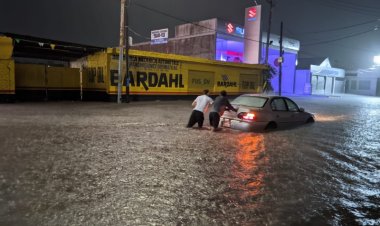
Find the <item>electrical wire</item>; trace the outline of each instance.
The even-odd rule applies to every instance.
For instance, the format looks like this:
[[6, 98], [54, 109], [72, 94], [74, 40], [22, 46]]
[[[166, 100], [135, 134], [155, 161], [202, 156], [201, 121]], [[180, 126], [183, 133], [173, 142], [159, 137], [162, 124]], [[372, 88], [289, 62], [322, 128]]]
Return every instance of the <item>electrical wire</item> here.
[[313, 31], [302, 33], [303, 34], [316, 34], [330, 32], [334, 32], [356, 27], [369, 24], [380, 21], [379, 19], [374, 20], [366, 21], [364, 22], [347, 26], [340, 27], [334, 28], [323, 30]]
[[318, 5], [323, 5], [328, 8], [336, 9], [342, 11], [351, 12], [349, 13], [354, 13], [367, 16], [378, 17], [378, 16], [380, 12], [377, 10], [373, 11], [374, 8], [373, 7], [367, 8], [358, 8], [358, 5], [353, 6], [351, 5], [345, 5], [345, 3], [343, 2], [332, 1], [326, 0], [310, 0], [313, 2]]
[[372, 29], [356, 33], [352, 34], [342, 37], [334, 39], [323, 41], [313, 43], [303, 44], [303, 46], [311, 46], [316, 45], [327, 44], [333, 42], [342, 40], [358, 36], [363, 35], [367, 33], [368, 33], [378, 30], [375, 28], [373, 29]]
[[[201, 27], [209, 30], [215, 32], [223, 33], [229, 35], [231, 35], [225, 32], [220, 32], [214, 29], [197, 24], [175, 16], [169, 14], [137, 3], [133, 2], [133, 4], [139, 7], [168, 17], [176, 19], [176, 20], [191, 24], [195, 26]], [[377, 29], [372, 29], [361, 32], [352, 34], [334, 39], [330, 40], [313, 42], [313, 43], [304, 44], [301, 46], [312, 46], [326, 44], [358, 36], [371, 32]], [[331, 32], [348, 29], [373, 23], [379, 21], [379, 19], [373, 19], [375, 20], [371, 20], [356, 24], [340, 27], [323, 30], [310, 32], [306, 32], [311, 34], [327, 32]], [[319, 55], [312, 54], [301, 49], [299, 52], [301, 54], [305, 54], [313, 56], [317, 56]], [[145, 39], [150, 40], [150, 38], [148, 38], [140, 34], [129, 28], [133, 33]], [[266, 44], [266, 42], [254, 40], [247, 38], [244, 37], [243, 39], [249, 40], [257, 42], [264, 44]], [[300, 35], [293, 32], [290, 32], [294, 35], [292, 36], [298, 35], [296, 36]], [[368, 51], [366, 50], [361, 50], [364, 51]], [[337, 7], [332, 7], [335, 8]]]
[[137, 36], [147, 40], [150, 40], [151, 38], [144, 36], [134, 30], [130, 27], [128, 27], [129, 32], [130, 31]]

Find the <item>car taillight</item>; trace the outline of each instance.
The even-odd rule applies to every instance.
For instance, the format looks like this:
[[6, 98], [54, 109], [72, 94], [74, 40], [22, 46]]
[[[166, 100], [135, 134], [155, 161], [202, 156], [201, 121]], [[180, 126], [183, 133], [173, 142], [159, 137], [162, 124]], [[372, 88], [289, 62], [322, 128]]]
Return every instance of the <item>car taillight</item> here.
[[246, 120], [255, 120], [255, 116], [256, 117], [254, 113], [252, 113], [242, 112], [238, 114], [238, 118]]

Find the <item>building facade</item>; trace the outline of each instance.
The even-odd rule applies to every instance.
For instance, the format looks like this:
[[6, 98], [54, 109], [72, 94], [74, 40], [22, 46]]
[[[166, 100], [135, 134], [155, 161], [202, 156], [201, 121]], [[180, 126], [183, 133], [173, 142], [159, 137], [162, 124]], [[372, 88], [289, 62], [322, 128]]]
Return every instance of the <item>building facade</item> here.
[[[334, 68], [332, 67], [328, 58], [326, 58], [322, 63], [318, 65], [310, 64], [305, 64], [303, 69], [297, 69], [296, 76], [296, 88], [295, 93], [299, 94], [326, 95], [327, 96], [338, 94], [345, 93], [345, 70], [338, 68]], [[317, 61], [311, 59], [312, 63], [313, 62]], [[307, 59], [301, 61], [308, 61]]]
[[[262, 40], [266, 40], [266, 33], [256, 36], [259, 38], [252, 38], [246, 34], [247, 25], [243, 26], [216, 18], [212, 19], [179, 25], [175, 27], [175, 33], [174, 38], [169, 38], [167, 43], [153, 45], [149, 42], [134, 44], [131, 48], [133, 49], [190, 56], [203, 58], [227, 62], [242, 63], [252, 63], [257, 58], [258, 63], [264, 64], [266, 45]], [[297, 55], [300, 47], [300, 41], [284, 37], [283, 39], [284, 61], [282, 64], [282, 94], [290, 93], [294, 93]], [[271, 82], [275, 92], [279, 91], [279, 65], [278, 60], [280, 53], [280, 36], [272, 34], [270, 36], [270, 44], [268, 54], [268, 64], [272, 66], [276, 72]], [[250, 52], [254, 52], [253, 56], [248, 56], [253, 59], [246, 58]], [[260, 27], [255, 27], [255, 32], [260, 33]], [[251, 44], [251, 48], [246, 47]]]
[[372, 67], [374, 68], [366, 69], [360, 69], [355, 73], [349, 74], [351, 75], [346, 76], [346, 83], [345, 88], [347, 93], [354, 94], [362, 95], [375, 96], [380, 96], [380, 68], [378, 67]]

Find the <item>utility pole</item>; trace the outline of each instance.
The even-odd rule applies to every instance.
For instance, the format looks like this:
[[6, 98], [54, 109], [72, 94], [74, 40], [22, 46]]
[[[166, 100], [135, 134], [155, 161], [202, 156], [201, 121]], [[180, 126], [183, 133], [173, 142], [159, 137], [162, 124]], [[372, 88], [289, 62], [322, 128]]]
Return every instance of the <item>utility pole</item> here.
[[267, 66], [268, 62], [268, 59], [270, 40], [271, 27], [272, 17], [273, 1], [274, 0], [265, 0], [270, 4], [269, 19], [268, 26], [267, 37], [266, 44], [265, 59], [265, 63]]
[[130, 46], [129, 39], [129, 28], [128, 11], [128, 7], [129, 7], [128, 3], [126, 3], [125, 14], [125, 32], [126, 54], [126, 83], [125, 81], [126, 87], [126, 91], [125, 102], [129, 103], [129, 89], [130, 83], [129, 66], [129, 44]]
[[118, 75], [118, 82], [117, 103], [119, 104], [121, 103], [122, 83], [122, 67], [124, 51], [125, 30], [125, 8], [126, 0], [121, 0], [121, 6], [120, 25], [120, 32], [119, 51], [119, 56]]
[[280, 37], [280, 56], [278, 61], [279, 63], [279, 96], [281, 96], [282, 90], [282, 65], [284, 60], [283, 57], [283, 23], [281, 20]]

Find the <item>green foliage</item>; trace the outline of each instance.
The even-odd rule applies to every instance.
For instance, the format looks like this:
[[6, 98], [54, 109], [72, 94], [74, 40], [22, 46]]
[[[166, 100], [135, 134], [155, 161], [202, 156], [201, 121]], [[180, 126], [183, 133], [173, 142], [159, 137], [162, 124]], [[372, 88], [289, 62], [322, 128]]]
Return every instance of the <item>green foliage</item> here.
[[263, 71], [263, 83], [264, 81], [263, 87], [263, 91], [264, 93], [268, 93], [273, 91], [273, 87], [271, 83], [271, 79], [273, 78], [277, 71], [276, 70], [273, 66], [269, 65], [266, 65], [267, 67], [268, 68]]

